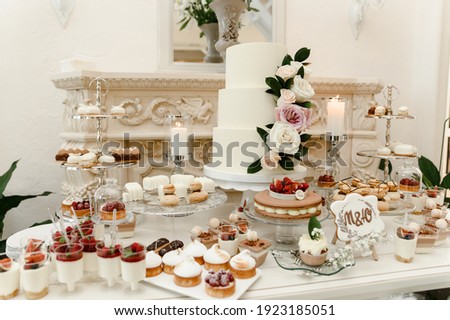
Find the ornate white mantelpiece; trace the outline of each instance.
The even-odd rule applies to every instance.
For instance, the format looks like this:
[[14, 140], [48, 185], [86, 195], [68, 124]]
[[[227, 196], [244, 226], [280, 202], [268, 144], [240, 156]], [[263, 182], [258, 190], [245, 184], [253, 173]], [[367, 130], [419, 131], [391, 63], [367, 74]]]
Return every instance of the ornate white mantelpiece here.
[[[144, 157], [159, 160], [163, 157], [162, 142], [165, 138], [163, 120], [166, 114], [191, 114], [193, 121], [195, 138], [200, 141], [200, 147], [195, 148], [195, 159], [203, 161], [212, 135], [212, 129], [217, 123], [218, 90], [225, 87], [224, 74], [161, 73], [143, 74], [114, 73], [83, 71], [75, 71], [53, 75], [52, 80], [56, 88], [66, 90], [64, 120], [64, 132], [60, 135], [65, 141], [62, 147], [93, 147], [95, 143], [95, 126], [85, 120], [73, 120], [68, 117], [74, 113], [79, 103], [89, 99], [95, 102], [95, 87], [88, 88], [91, 81], [97, 77], [103, 77], [109, 83], [109, 90], [102, 104], [106, 110], [115, 105], [122, 105], [127, 111], [127, 120], [112, 121], [105, 126], [105, 140], [123, 141], [125, 132], [127, 136], [125, 144], [141, 144], [144, 148]], [[317, 93], [312, 100], [315, 113], [313, 126], [309, 132], [316, 137], [316, 141], [323, 144], [317, 137], [325, 132], [326, 124], [326, 100], [337, 95], [347, 98], [349, 102], [346, 114], [349, 125], [349, 140], [341, 150], [342, 157], [348, 165], [341, 168], [344, 175], [353, 172], [374, 174], [378, 164], [374, 160], [357, 157], [355, 151], [363, 149], [375, 149], [379, 144], [376, 139], [375, 124], [374, 120], [365, 118], [368, 107], [375, 95], [381, 91], [383, 85], [376, 79], [367, 78], [361, 79], [312, 78], [311, 83]], [[167, 172], [171, 168], [148, 165], [145, 161], [145, 166], [129, 170], [121, 179], [139, 181], [146, 175], [160, 171]], [[324, 148], [314, 153], [317, 158], [324, 157]]]

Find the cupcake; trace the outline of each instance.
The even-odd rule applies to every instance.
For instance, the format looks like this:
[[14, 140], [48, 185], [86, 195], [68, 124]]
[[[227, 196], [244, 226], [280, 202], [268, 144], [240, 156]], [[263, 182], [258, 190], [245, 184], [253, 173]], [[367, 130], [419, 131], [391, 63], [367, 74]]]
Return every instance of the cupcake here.
[[303, 262], [308, 265], [313, 266], [318, 266], [323, 264], [326, 260], [328, 253], [328, 245], [326, 237], [325, 237], [322, 229], [320, 223], [315, 216], [312, 216], [309, 221], [308, 228], [308, 234], [303, 234], [299, 241], [299, 245], [300, 257]]
[[218, 271], [221, 269], [228, 270], [229, 268], [229, 263], [230, 257], [229, 253], [224, 250], [220, 249], [220, 247], [218, 244], [214, 244], [211, 248], [206, 251], [203, 257], [204, 261], [204, 266], [206, 270], [211, 270]]
[[198, 285], [201, 283], [202, 267], [196, 262], [192, 256], [185, 255], [184, 260], [177, 264], [174, 269], [174, 281], [176, 285], [183, 287], [193, 287]]
[[198, 264], [203, 265], [204, 263], [203, 255], [207, 250], [208, 249], [206, 246], [196, 239], [195, 239], [185, 247], [184, 252], [188, 255], [192, 256]]
[[246, 279], [251, 278], [256, 275], [256, 263], [255, 259], [251, 257], [249, 250], [244, 250], [235, 256], [231, 258], [230, 263], [230, 270], [235, 278], [242, 279]]
[[239, 251], [248, 250], [250, 254], [256, 262], [256, 267], [258, 267], [264, 263], [268, 253], [269, 249], [272, 244], [270, 241], [263, 239], [259, 239], [256, 231], [248, 230], [246, 239], [239, 243]]
[[162, 259], [163, 265], [163, 270], [165, 273], [173, 275], [175, 266], [183, 260], [185, 256], [184, 252], [180, 249], [179, 249], [168, 252], [164, 255]]
[[146, 267], [146, 277], [151, 277], [159, 275], [163, 270], [162, 263], [162, 259], [158, 254], [153, 251], [150, 251], [146, 253], [145, 261]]

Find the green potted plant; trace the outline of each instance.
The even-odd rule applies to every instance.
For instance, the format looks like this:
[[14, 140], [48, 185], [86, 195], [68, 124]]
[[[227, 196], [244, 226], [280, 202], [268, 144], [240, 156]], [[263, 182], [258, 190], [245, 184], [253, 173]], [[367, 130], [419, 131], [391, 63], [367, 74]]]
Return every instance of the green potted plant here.
[[[447, 189], [450, 189], [450, 173], [447, 173], [441, 180], [441, 174], [439, 170], [432, 161], [425, 157], [421, 156], [418, 161], [419, 168], [422, 172], [422, 181], [425, 186], [429, 188], [434, 187], [439, 187]], [[450, 200], [446, 196], [445, 202], [448, 202]]]
[[[37, 195], [11, 195], [7, 196], [3, 194], [10, 180], [19, 160], [17, 160], [12, 163], [10, 167], [0, 178], [0, 239], [2, 239], [3, 233], [4, 223], [4, 219], [8, 211], [14, 208], [19, 206], [21, 202], [27, 199], [35, 198], [41, 196], [47, 196], [53, 192], [47, 191]], [[0, 252], [4, 252], [6, 245], [6, 239], [0, 241]]]

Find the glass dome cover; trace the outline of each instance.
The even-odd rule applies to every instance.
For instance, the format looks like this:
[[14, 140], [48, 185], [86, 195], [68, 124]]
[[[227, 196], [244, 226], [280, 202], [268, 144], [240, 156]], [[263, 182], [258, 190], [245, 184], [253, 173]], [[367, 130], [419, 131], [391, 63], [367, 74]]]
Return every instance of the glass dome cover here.
[[396, 178], [400, 191], [408, 193], [417, 193], [421, 191], [422, 181], [422, 174], [421, 170], [417, 167], [412, 165], [412, 161], [405, 161], [405, 165], [397, 168], [396, 174]]
[[124, 190], [121, 186], [117, 185], [117, 179], [113, 178], [107, 178], [104, 185], [97, 189], [94, 195], [95, 204], [96, 212], [102, 220], [119, 220], [125, 218], [126, 214], [126, 207], [123, 201], [123, 196]]

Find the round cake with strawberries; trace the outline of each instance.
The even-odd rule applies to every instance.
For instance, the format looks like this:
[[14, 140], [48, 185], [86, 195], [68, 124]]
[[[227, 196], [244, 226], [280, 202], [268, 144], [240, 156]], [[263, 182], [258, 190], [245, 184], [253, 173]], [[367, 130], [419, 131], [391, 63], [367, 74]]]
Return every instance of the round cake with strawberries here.
[[271, 184], [269, 190], [262, 191], [255, 194], [254, 199], [255, 211], [262, 215], [278, 219], [298, 220], [303, 219], [308, 219], [312, 216], [317, 216], [321, 214], [322, 197], [313, 191], [308, 190], [309, 186], [306, 182], [300, 182], [294, 181], [287, 177], [286, 177], [281, 180], [277, 179]]

